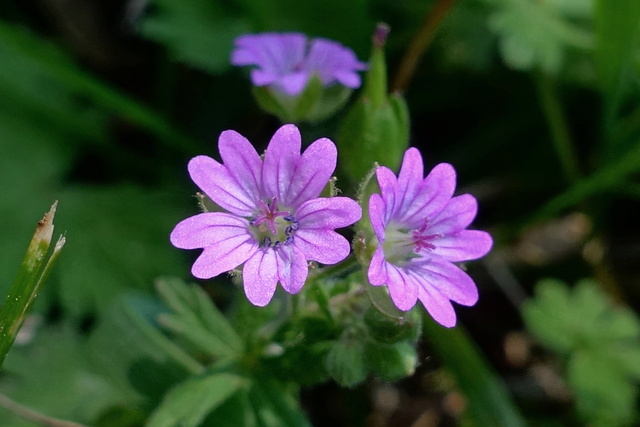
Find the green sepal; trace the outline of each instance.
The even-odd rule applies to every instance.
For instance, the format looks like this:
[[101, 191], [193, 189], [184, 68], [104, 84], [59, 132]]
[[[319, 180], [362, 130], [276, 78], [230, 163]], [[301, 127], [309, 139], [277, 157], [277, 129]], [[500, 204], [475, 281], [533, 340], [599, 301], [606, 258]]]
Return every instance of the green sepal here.
[[371, 339], [379, 343], [388, 344], [392, 344], [404, 341], [409, 341], [414, 342], [420, 337], [422, 323], [420, 314], [415, 310], [408, 311], [402, 316], [396, 317], [383, 313], [372, 305], [366, 312], [364, 317], [364, 321], [367, 327], [368, 333]]
[[384, 344], [376, 342], [371, 342], [367, 343], [365, 352], [367, 364], [370, 371], [378, 377], [386, 381], [396, 381], [412, 375], [415, 371], [418, 359], [415, 346], [406, 341], [393, 344]]
[[309, 80], [303, 91], [299, 94], [294, 96], [284, 93], [270, 86], [254, 87], [253, 92], [255, 98], [260, 107], [267, 112], [276, 115], [283, 123], [318, 122], [327, 118], [343, 107], [349, 98], [352, 90], [337, 83], [326, 88], [318, 76], [314, 74]]
[[370, 98], [365, 95], [358, 100], [351, 108], [342, 122], [338, 133], [337, 142], [341, 155], [342, 165], [347, 176], [354, 182], [360, 182], [376, 162], [395, 170], [399, 167], [404, 153], [408, 145], [409, 135], [409, 121], [408, 110], [403, 97], [399, 94], [391, 96], [377, 108]]

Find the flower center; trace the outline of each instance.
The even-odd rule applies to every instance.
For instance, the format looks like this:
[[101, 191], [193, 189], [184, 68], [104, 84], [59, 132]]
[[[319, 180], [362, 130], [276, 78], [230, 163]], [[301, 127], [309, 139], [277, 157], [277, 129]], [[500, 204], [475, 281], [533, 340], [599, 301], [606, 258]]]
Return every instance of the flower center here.
[[401, 264], [425, 254], [425, 252], [433, 250], [437, 247], [433, 243], [433, 241], [442, 237], [442, 234], [428, 234], [429, 220], [425, 219], [424, 223], [419, 227], [413, 230], [405, 228], [398, 224], [391, 223], [387, 226], [385, 234], [385, 241], [383, 247], [386, 260], [397, 265]]
[[250, 220], [250, 224], [253, 228], [254, 235], [262, 247], [276, 247], [282, 244], [288, 244], [293, 242], [295, 232], [298, 228], [298, 222], [289, 211], [279, 210], [277, 203], [277, 197], [273, 197], [268, 204], [261, 200], [257, 202], [258, 210], [256, 217]]

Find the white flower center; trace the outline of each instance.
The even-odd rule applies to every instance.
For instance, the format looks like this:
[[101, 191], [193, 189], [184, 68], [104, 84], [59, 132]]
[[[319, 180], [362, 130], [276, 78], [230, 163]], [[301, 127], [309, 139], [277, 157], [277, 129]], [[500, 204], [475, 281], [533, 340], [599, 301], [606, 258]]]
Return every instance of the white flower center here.
[[293, 242], [295, 232], [298, 228], [298, 222], [290, 211], [280, 210], [277, 204], [277, 197], [273, 197], [268, 204], [261, 200], [256, 203], [259, 210], [256, 216], [250, 220], [254, 235], [259, 243], [263, 247], [276, 247], [283, 244], [289, 244]]
[[410, 229], [400, 224], [392, 222], [387, 225], [385, 232], [385, 240], [383, 246], [383, 250], [385, 255], [385, 259], [395, 265], [402, 265], [412, 259], [423, 255], [427, 252], [436, 249], [433, 241], [443, 237], [441, 234], [428, 234], [429, 219], [425, 219], [423, 224], [419, 227], [414, 229]]

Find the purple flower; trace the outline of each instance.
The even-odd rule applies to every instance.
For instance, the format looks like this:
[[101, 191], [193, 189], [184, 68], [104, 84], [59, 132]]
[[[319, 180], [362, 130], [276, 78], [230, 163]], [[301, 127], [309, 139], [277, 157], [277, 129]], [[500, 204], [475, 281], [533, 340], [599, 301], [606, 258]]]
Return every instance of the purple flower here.
[[469, 276], [453, 263], [477, 259], [488, 253], [492, 245], [492, 239], [487, 232], [466, 229], [477, 214], [477, 203], [475, 198], [467, 194], [452, 198], [456, 183], [455, 169], [450, 165], [444, 163], [437, 165], [423, 180], [423, 162], [419, 151], [413, 147], [406, 151], [398, 178], [389, 168], [379, 167], [376, 172], [381, 194], [372, 194], [369, 203], [369, 213], [371, 224], [379, 242], [368, 269], [368, 278], [372, 285], [378, 286], [386, 284], [393, 302], [400, 310], [406, 311], [412, 308], [419, 299], [434, 319], [444, 326], [451, 327], [456, 324], [456, 315], [450, 301], [469, 306], [477, 302], [478, 292], [474, 282]]
[[207, 279], [244, 265], [242, 270], [245, 294], [254, 305], [263, 306], [270, 302], [279, 281], [287, 292], [294, 294], [304, 285], [308, 272], [308, 261], [312, 260], [325, 264], [334, 264], [345, 258], [350, 252], [350, 243], [333, 229], [353, 225], [361, 216], [361, 207], [354, 201], [345, 197], [323, 198], [318, 197], [336, 168], [337, 150], [333, 142], [325, 138], [317, 140], [301, 155], [301, 135], [295, 125], [284, 125], [274, 134], [266, 150], [263, 160], [248, 140], [236, 132], [229, 130], [222, 133], [219, 139], [219, 149], [223, 164], [207, 156], [197, 156], [190, 161], [188, 167], [192, 179], [207, 195], [210, 199], [226, 211], [201, 213], [181, 221], [171, 233], [170, 240], [174, 246], [184, 249], [205, 249], [192, 266], [192, 274], [199, 278]]
[[366, 69], [366, 65], [358, 61], [352, 50], [336, 42], [321, 38], [312, 39], [308, 41], [306, 35], [299, 33], [263, 33], [243, 35], [237, 38], [235, 42], [236, 46], [232, 54], [231, 61], [232, 65], [240, 66], [253, 65], [258, 67], [251, 71], [252, 82], [257, 86], [263, 86], [272, 85], [279, 90], [289, 95], [294, 96], [301, 93], [314, 73], [319, 77], [324, 86], [328, 86], [336, 82], [353, 89], [358, 88], [362, 82], [357, 72]]

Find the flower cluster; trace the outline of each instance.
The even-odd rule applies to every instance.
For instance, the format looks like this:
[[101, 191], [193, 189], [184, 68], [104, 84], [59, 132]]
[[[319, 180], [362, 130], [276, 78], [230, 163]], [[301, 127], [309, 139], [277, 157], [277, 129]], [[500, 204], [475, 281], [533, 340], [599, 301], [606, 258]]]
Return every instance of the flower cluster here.
[[[330, 265], [337, 263], [349, 256], [350, 242], [333, 230], [354, 224], [362, 216], [361, 207], [354, 201], [345, 197], [318, 197], [336, 168], [337, 151], [333, 142], [325, 138], [316, 141], [301, 155], [301, 135], [294, 125], [285, 125], [274, 134], [262, 159], [247, 139], [232, 130], [223, 132], [218, 141], [223, 164], [207, 156], [197, 156], [190, 161], [188, 168], [193, 181], [225, 212], [205, 212], [183, 220], [172, 231], [170, 238], [174, 246], [185, 249], [204, 249], [192, 267], [193, 276], [205, 279], [241, 267], [246, 297], [255, 305], [265, 306], [271, 299], [279, 282], [288, 293], [297, 293], [305, 283], [308, 273], [308, 260]], [[446, 326], [454, 326], [456, 316], [450, 301], [473, 306], [479, 295], [473, 280], [453, 263], [480, 258], [491, 249], [492, 239], [487, 232], [466, 229], [475, 217], [477, 210], [476, 199], [469, 195], [453, 196], [455, 188], [455, 170], [448, 164], [439, 164], [423, 180], [423, 163], [419, 150], [412, 148], [406, 151], [398, 177], [387, 167], [379, 167], [376, 172], [380, 193], [373, 194], [369, 201], [369, 219], [378, 243], [368, 269], [368, 279], [373, 286], [387, 285], [393, 303], [401, 310], [410, 310], [419, 299], [436, 321]]]
[[257, 86], [271, 86], [291, 96], [300, 94], [306, 86], [309, 80], [314, 74], [318, 76], [324, 86], [328, 86], [337, 83], [352, 89], [358, 88], [361, 83], [361, 79], [357, 72], [366, 69], [366, 65], [358, 60], [352, 50], [336, 42], [322, 38], [309, 39], [302, 33], [263, 33], [243, 35], [235, 40], [236, 45], [231, 58], [231, 64], [238, 66], [256, 66], [251, 72], [252, 83]]

